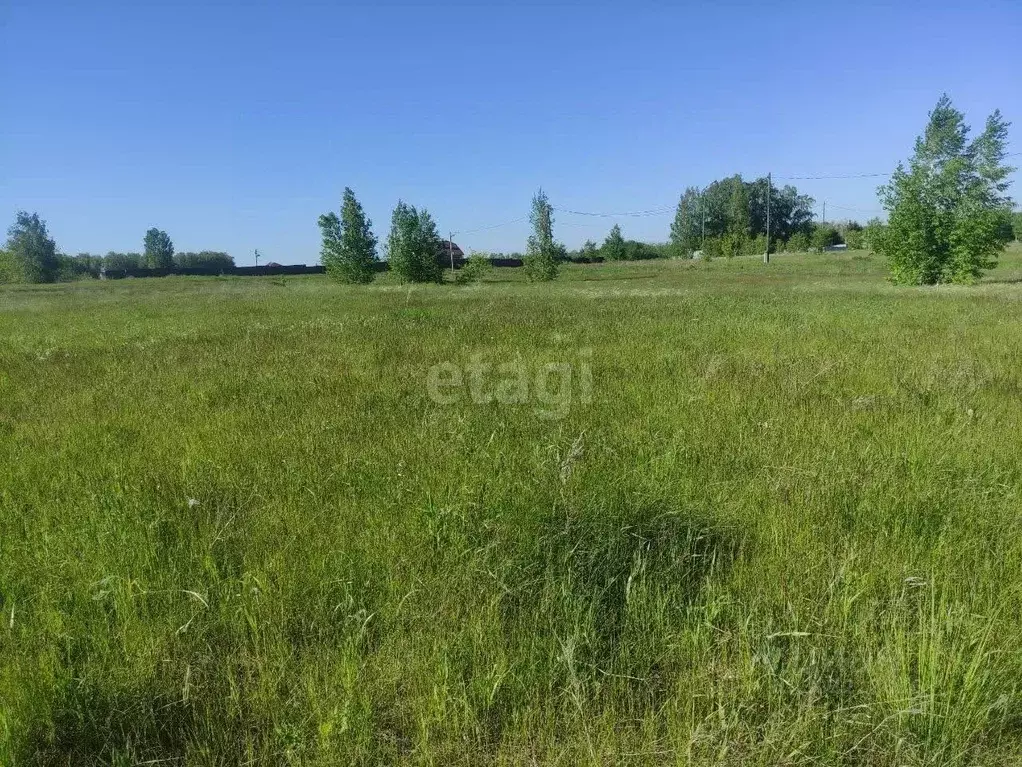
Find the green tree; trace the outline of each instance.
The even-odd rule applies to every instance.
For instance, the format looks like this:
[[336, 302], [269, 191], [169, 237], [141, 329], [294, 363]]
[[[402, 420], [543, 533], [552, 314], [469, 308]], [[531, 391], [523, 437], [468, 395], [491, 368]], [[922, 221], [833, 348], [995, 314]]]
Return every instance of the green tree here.
[[1012, 228], [1015, 241], [1022, 241], [1022, 211], [1012, 213]]
[[371, 282], [376, 274], [374, 265], [377, 260], [377, 239], [372, 232], [371, 223], [351, 189], [346, 186], [344, 190], [340, 216], [332, 212], [320, 216], [318, 221], [322, 236], [321, 260], [328, 274], [343, 282], [355, 284], [365, 284]]
[[143, 256], [139, 253], [121, 253], [110, 251], [103, 258], [103, 267], [107, 270], [111, 271], [132, 270], [142, 268], [143, 262]]
[[841, 238], [838, 229], [831, 225], [827, 224], [815, 224], [810, 235], [810, 243], [813, 250], [822, 252], [828, 247], [840, 244]]
[[234, 258], [225, 252], [209, 251], [200, 252], [182, 252], [174, 254], [173, 261], [175, 266], [185, 268], [197, 268], [226, 270], [235, 267]]
[[726, 230], [721, 239], [723, 254], [728, 258], [741, 255], [747, 250], [750, 229], [749, 192], [746, 185], [742, 181], [740, 176], [736, 176], [731, 180], [726, 217]]
[[73, 256], [69, 255], [58, 254], [58, 268], [57, 281], [72, 281], [98, 277], [102, 266], [102, 257], [92, 255], [88, 253], [80, 253]]
[[164, 269], [174, 267], [173, 259], [174, 251], [173, 244], [167, 233], [154, 227], [147, 231], [144, 238], [144, 262], [147, 267]]
[[670, 230], [670, 242], [676, 255], [688, 258], [701, 247], [702, 220], [701, 215], [701, 197], [700, 190], [696, 187], [688, 187], [680, 198]]
[[533, 228], [533, 233], [528, 239], [524, 262], [527, 276], [534, 281], [548, 281], [554, 279], [558, 273], [557, 255], [564, 247], [555, 243], [553, 236], [553, 209], [545, 193], [540, 189], [533, 198], [530, 222]]
[[682, 256], [702, 248], [704, 218], [706, 238], [718, 238], [722, 253], [751, 252], [748, 240], [766, 234], [766, 215], [769, 191], [771, 241], [786, 241], [800, 231], [808, 236], [811, 229], [813, 198], [800, 194], [794, 186], [777, 187], [769, 183], [766, 176], [751, 182], [744, 182], [740, 174], [715, 181], [702, 191], [690, 187], [681, 198], [671, 230], [671, 243]]
[[625, 241], [622, 236], [620, 226], [615, 224], [608, 234], [601, 248], [601, 253], [606, 260], [623, 260], [627, 258]]
[[789, 252], [797, 253], [808, 251], [811, 246], [810, 235], [801, 230], [791, 235], [787, 241], [785, 249]]
[[58, 277], [59, 263], [55, 242], [49, 236], [46, 224], [35, 212], [31, 214], [20, 210], [16, 215], [15, 223], [9, 228], [3, 270], [5, 280], [11, 282], [41, 283], [54, 281]]
[[578, 257], [580, 262], [587, 263], [592, 263], [599, 255], [599, 250], [595, 242], [591, 240], [586, 240], [579, 252]]
[[889, 183], [879, 189], [880, 198], [888, 214], [888, 224], [872, 247], [887, 258], [893, 282], [908, 284], [933, 284], [941, 282], [970, 283], [996, 264], [996, 256], [1004, 247], [1004, 223], [1011, 210], [1011, 201], [1006, 193], [1010, 184], [1009, 175], [1014, 169], [1004, 164], [1008, 124], [997, 110], [987, 119], [984, 132], [970, 142], [963, 114], [955, 108], [945, 93], [930, 114], [926, 130], [916, 141], [913, 155], [906, 164], [899, 164]]
[[391, 228], [387, 243], [388, 260], [392, 270], [407, 282], [441, 282], [443, 273], [439, 259], [441, 253], [442, 243], [431, 215], [424, 209], [420, 211], [404, 202], [399, 200], [392, 214]]

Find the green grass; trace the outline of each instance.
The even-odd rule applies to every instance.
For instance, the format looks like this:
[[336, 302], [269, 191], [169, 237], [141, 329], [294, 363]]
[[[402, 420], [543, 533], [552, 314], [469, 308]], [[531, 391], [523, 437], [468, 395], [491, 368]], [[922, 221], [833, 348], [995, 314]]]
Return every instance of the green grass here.
[[[572, 267], [550, 285], [526, 285], [517, 270], [500, 270], [483, 286], [341, 287], [321, 278], [177, 278], [0, 289], [0, 763], [7, 765], [690, 764], [938, 765], [1018, 763], [1022, 758], [1022, 515], [1020, 511], [1022, 416], [1022, 255], [1017, 249], [979, 286], [912, 289], [889, 286], [877, 261], [856, 253], [710, 263], [654, 262]], [[520, 362], [528, 372], [555, 361], [581, 365], [591, 349], [592, 397], [574, 394], [565, 418], [542, 418], [537, 403], [437, 404], [426, 394], [427, 371], [438, 362]]]

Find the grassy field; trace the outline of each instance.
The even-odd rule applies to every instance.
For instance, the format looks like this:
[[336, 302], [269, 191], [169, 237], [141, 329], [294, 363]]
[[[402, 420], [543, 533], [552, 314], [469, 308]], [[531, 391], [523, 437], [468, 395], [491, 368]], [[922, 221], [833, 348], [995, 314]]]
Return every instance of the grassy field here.
[[[0, 289], [0, 763], [5, 765], [694, 764], [918, 765], [1017, 764], [1022, 758], [1022, 380], [1022, 253], [1015, 249], [983, 283], [973, 287], [895, 288], [885, 282], [881, 263], [861, 253], [708, 263], [654, 262], [570, 267], [552, 285], [526, 285], [517, 270], [497, 271], [489, 283], [468, 287], [337, 286], [324, 278], [177, 278]], [[478, 377], [492, 394], [504, 379], [485, 362], [517, 370], [513, 395], [484, 403], [471, 391]], [[442, 397], [427, 385], [444, 362]]]

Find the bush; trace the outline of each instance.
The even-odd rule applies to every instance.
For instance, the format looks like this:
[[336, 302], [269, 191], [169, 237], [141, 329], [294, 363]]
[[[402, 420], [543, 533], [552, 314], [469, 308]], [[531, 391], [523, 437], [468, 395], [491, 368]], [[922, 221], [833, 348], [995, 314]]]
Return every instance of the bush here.
[[86, 279], [94, 279], [99, 277], [103, 262], [102, 257], [91, 255], [87, 253], [82, 253], [75, 256], [71, 256], [63, 254], [58, 254], [58, 260], [57, 281], [64, 282]]
[[865, 230], [861, 228], [847, 230], [844, 234], [844, 240], [849, 249], [859, 250], [865, 247]]
[[702, 259], [708, 261], [714, 258], [721, 257], [724, 253], [722, 239], [718, 237], [706, 237], [701, 250]]
[[650, 244], [632, 240], [627, 240], [624, 247], [626, 260], [647, 260], [666, 257], [668, 245]]
[[141, 268], [142, 264], [142, 255], [139, 253], [119, 253], [110, 251], [103, 258], [103, 267], [107, 270], [112, 271], [133, 270]]
[[788, 240], [786, 244], [786, 250], [790, 252], [797, 253], [807, 252], [810, 248], [811, 243], [809, 234], [803, 231], [800, 231], [793, 234]]
[[235, 266], [233, 257], [224, 252], [202, 251], [197, 253], [191, 252], [176, 253], [173, 257], [174, 266], [184, 268], [231, 269]]
[[874, 218], [869, 221], [863, 232], [863, 247], [874, 252], [881, 247], [881, 242], [886, 230], [886, 225], [878, 218]]
[[478, 282], [493, 271], [493, 266], [489, 257], [480, 253], [472, 253], [465, 262], [461, 269], [456, 272], [455, 282], [460, 285], [464, 285]]
[[823, 224], [814, 225], [810, 240], [812, 249], [818, 252], [823, 252], [825, 248], [836, 245], [841, 244], [842, 240], [839, 232], [834, 226]]
[[740, 233], [730, 232], [725, 234], [721, 238], [721, 249], [723, 257], [730, 258], [744, 254], [747, 246], [748, 237]]

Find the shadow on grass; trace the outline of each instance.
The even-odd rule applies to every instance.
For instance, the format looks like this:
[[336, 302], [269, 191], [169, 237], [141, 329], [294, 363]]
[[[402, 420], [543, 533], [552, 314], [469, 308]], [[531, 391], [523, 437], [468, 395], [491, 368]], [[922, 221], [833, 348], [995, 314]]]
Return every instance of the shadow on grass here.
[[537, 672], [535, 681], [578, 690], [593, 703], [610, 678], [616, 679], [615, 695], [633, 699], [636, 710], [660, 705], [669, 694], [678, 654], [669, 652], [668, 643], [686, 629], [691, 607], [711, 580], [726, 575], [739, 555], [742, 540], [719, 524], [700, 515], [646, 506], [557, 513], [547, 519], [533, 549], [520, 561], [520, 576], [503, 604], [507, 635], [522, 637], [521, 657], [529, 657]]

